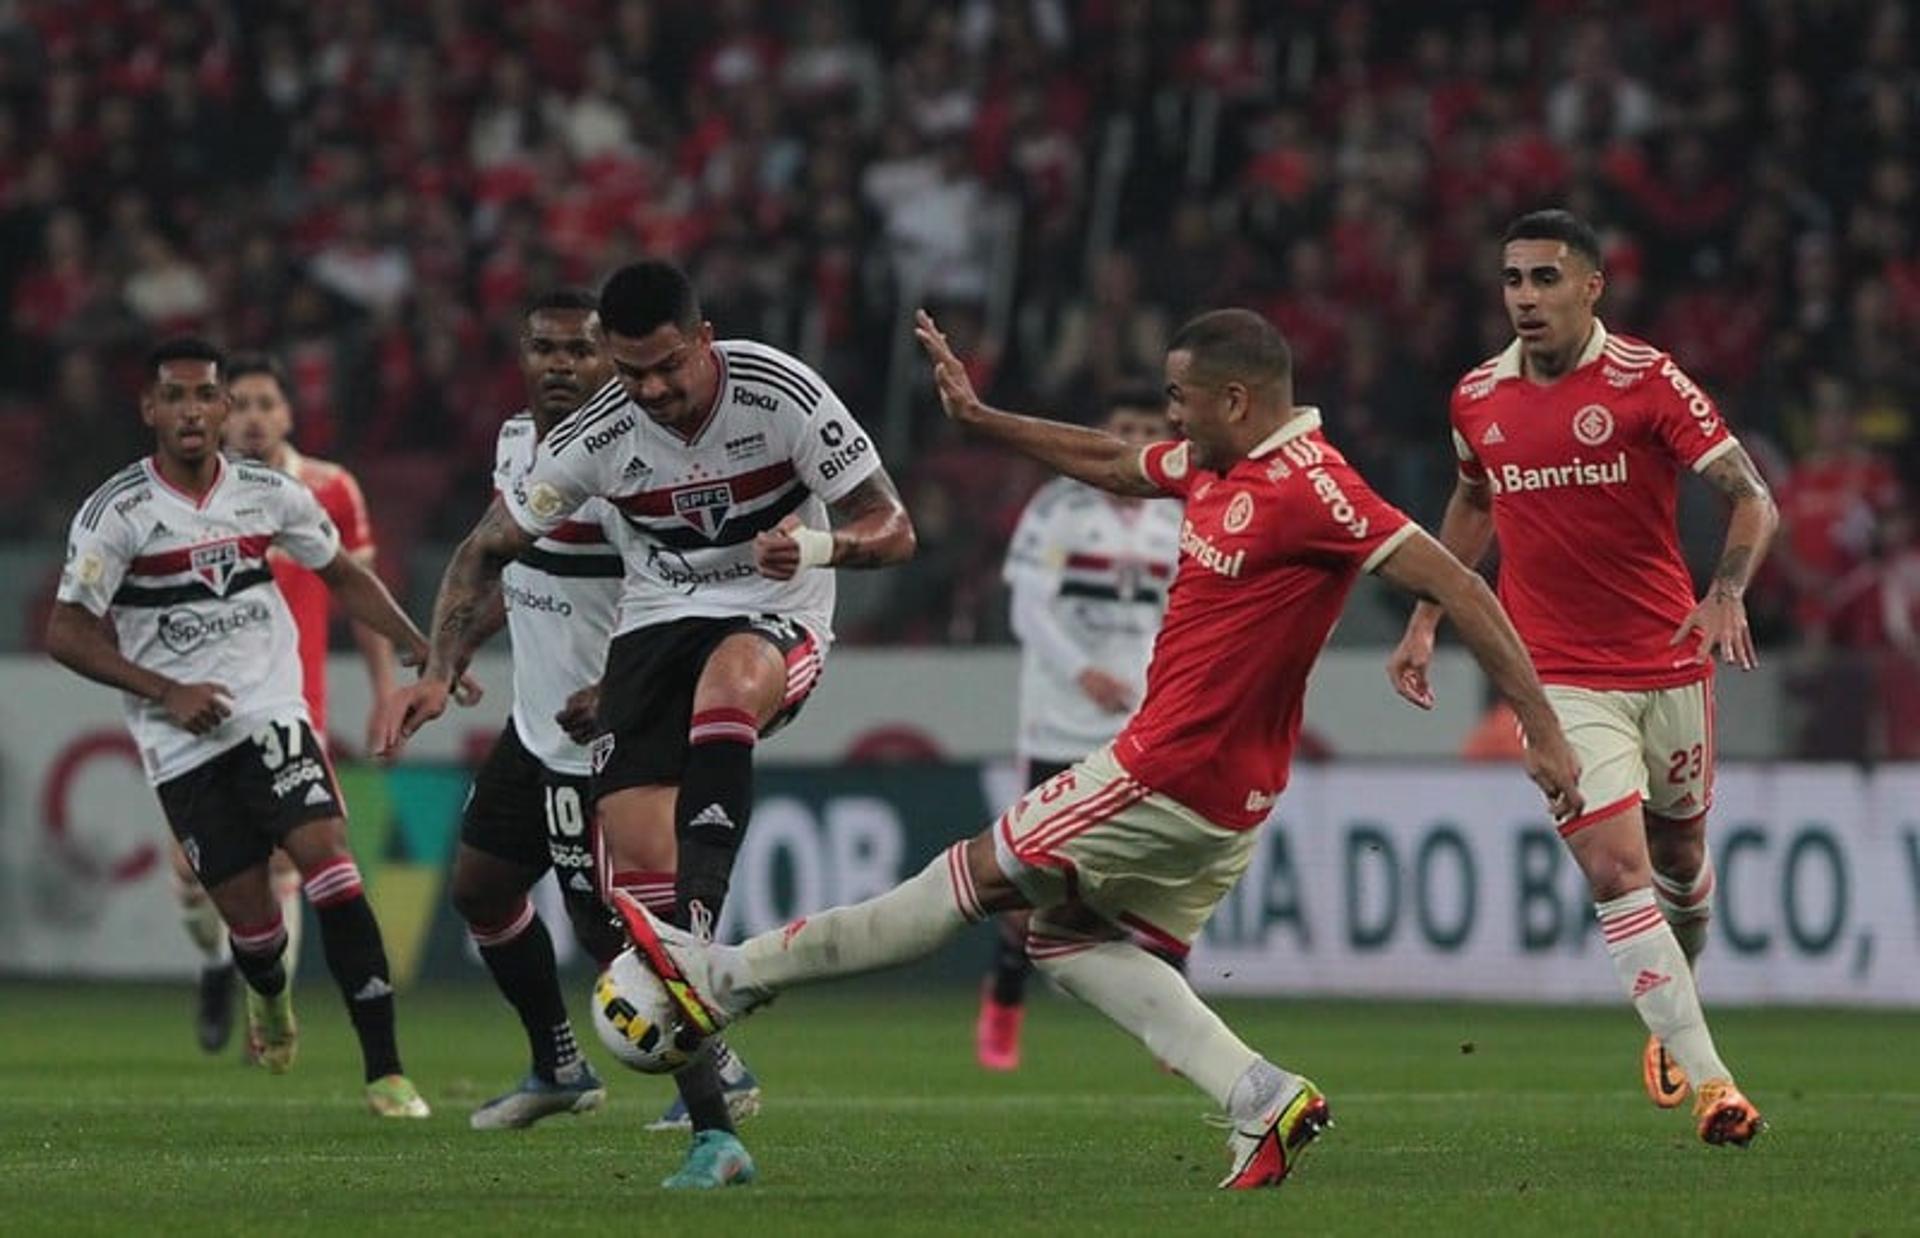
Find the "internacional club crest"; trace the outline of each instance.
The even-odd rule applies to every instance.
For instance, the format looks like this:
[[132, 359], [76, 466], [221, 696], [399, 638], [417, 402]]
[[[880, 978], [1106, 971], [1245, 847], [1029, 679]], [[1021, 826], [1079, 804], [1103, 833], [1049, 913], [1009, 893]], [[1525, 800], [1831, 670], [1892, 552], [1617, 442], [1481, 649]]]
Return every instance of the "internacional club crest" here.
[[1600, 446], [1611, 438], [1614, 431], [1614, 417], [1604, 405], [1590, 404], [1579, 409], [1574, 416], [1572, 426], [1575, 436], [1582, 444], [1592, 447]]

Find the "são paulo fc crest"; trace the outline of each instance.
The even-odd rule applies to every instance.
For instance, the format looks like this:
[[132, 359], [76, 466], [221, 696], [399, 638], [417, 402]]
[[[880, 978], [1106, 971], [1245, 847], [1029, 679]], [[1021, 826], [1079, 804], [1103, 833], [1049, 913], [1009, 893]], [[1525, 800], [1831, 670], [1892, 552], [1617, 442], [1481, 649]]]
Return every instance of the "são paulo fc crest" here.
[[209, 586], [216, 595], [224, 596], [239, 565], [240, 557], [237, 541], [229, 540], [192, 548], [189, 566], [194, 574]]
[[1236, 534], [1245, 530], [1251, 522], [1253, 515], [1253, 500], [1248, 492], [1240, 491], [1230, 502], [1224, 515], [1222, 524], [1225, 531], [1230, 534]]
[[731, 486], [725, 482], [680, 488], [672, 492], [673, 514], [709, 539], [714, 538], [729, 515], [733, 502]]
[[1611, 439], [1614, 429], [1614, 417], [1604, 405], [1591, 404], [1581, 408], [1574, 416], [1572, 426], [1576, 439], [1588, 446], [1599, 446]]

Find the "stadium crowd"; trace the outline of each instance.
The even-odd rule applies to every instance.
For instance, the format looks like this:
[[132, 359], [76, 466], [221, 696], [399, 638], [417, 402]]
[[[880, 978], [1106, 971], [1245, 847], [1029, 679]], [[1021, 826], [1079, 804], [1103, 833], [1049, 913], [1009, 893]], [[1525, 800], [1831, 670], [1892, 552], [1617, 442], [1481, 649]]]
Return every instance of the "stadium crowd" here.
[[[459, 531], [481, 500], [497, 420], [517, 403], [512, 310], [532, 291], [582, 283], [639, 254], [687, 264], [721, 333], [748, 333], [807, 356], [881, 438], [921, 530], [921, 556], [848, 626], [857, 640], [972, 642], [1006, 637], [998, 559], [1035, 474], [948, 431], [901, 332], [913, 302], [936, 305], [995, 403], [1086, 415], [1112, 386], [1155, 373], [1166, 333], [1194, 309], [1232, 303], [1267, 312], [1294, 344], [1301, 392], [1380, 490], [1432, 525], [1451, 485], [1444, 411], [1449, 382], [1510, 338], [1498, 295], [1498, 232], [1510, 216], [1540, 204], [1563, 204], [1601, 224], [1608, 248], [1607, 324], [1668, 349], [1716, 398], [1775, 486], [1787, 528], [1751, 608], [1764, 640], [1877, 653], [1808, 662], [1810, 691], [1851, 693], [1839, 664], [1920, 678], [1920, 550], [1909, 502], [1920, 468], [1920, 74], [1913, 9], [1897, 0], [1651, 0], [1396, 4], [1380, 0], [880, 0], [795, 4], [764, 0], [342, 0], [18, 0], [0, 4], [0, 291], [10, 325], [0, 366], [0, 536], [51, 540], [100, 471], [143, 450], [131, 409], [139, 354], [155, 335], [186, 328], [285, 358], [304, 450], [347, 461], [365, 481], [390, 564], [406, 565], [405, 546]], [[1721, 521], [1712, 497], [1693, 493], [1682, 516], [1690, 550], [1708, 559]]]

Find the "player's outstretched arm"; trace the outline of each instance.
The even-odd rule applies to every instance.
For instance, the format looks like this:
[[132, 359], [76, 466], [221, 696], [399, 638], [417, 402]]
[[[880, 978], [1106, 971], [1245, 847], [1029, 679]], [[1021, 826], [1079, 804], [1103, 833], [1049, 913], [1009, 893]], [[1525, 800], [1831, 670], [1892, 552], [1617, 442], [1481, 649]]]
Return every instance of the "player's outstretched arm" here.
[[1387, 557], [1377, 570], [1388, 581], [1443, 609], [1498, 690], [1512, 703], [1526, 737], [1528, 774], [1547, 796], [1550, 809], [1558, 820], [1578, 816], [1584, 806], [1578, 787], [1580, 768], [1545, 694], [1529, 656], [1516, 630], [1485, 581], [1424, 532], [1417, 532]]
[[1679, 646], [1691, 638], [1697, 643], [1696, 660], [1704, 664], [1718, 654], [1726, 661], [1749, 671], [1757, 665], [1757, 656], [1744, 607], [1744, 592], [1767, 552], [1779, 522], [1777, 506], [1750, 456], [1737, 443], [1702, 469], [1702, 476], [1731, 501], [1731, 514], [1724, 549], [1706, 594], [1672, 636], [1671, 644]]
[[1114, 494], [1137, 497], [1158, 497], [1166, 493], [1146, 476], [1140, 461], [1140, 448], [1104, 432], [990, 408], [980, 400], [963, 366], [930, 315], [917, 310], [915, 331], [932, 364], [938, 395], [949, 417], [1038, 460], [1058, 472]]
[[[1459, 476], [1444, 513], [1439, 543], [1460, 562], [1472, 569], [1484, 558], [1493, 540], [1492, 494], [1485, 481]], [[1445, 611], [1435, 603], [1424, 601], [1417, 603], [1402, 639], [1391, 653], [1386, 670], [1396, 693], [1422, 709], [1431, 709], [1434, 701], [1428, 676], [1438, 627]]]
[[318, 572], [351, 619], [370, 628], [398, 648], [407, 651], [416, 662], [425, 656], [428, 644], [425, 637], [399, 607], [378, 577], [353, 555], [343, 550]]
[[132, 662], [121, 653], [110, 621], [73, 602], [55, 602], [46, 632], [46, 648], [55, 661], [84, 677], [161, 705], [176, 724], [195, 734], [202, 734], [220, 725], [231, 714], [231, 698], [221, 685], [210, 683], [182, 683]]

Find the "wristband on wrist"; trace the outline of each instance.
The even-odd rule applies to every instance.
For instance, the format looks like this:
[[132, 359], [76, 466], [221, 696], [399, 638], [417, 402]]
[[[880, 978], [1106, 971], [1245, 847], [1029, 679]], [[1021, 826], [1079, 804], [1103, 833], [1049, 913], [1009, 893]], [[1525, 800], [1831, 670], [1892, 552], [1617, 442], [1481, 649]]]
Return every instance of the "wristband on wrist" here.
[[834, 538], [830, 531], [801, 527], [792, 531], [791, 536], [799, 548], [799, 566], [803, 568], [828, 566], [834, 554]]

